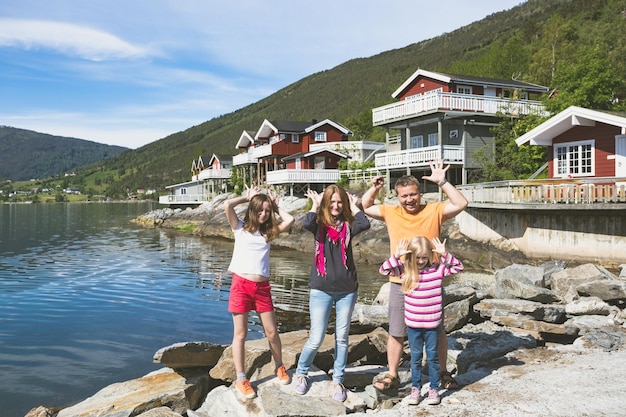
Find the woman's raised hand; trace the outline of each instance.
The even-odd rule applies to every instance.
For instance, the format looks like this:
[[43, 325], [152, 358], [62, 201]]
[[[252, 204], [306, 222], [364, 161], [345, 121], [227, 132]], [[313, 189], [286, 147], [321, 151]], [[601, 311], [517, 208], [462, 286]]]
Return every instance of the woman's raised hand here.
[[313, 203], [313, 208], [318, 208], [321, 202], [321, 195], [315, 191], [311, 189], [308, 189], [305, 195], [311, 199]]

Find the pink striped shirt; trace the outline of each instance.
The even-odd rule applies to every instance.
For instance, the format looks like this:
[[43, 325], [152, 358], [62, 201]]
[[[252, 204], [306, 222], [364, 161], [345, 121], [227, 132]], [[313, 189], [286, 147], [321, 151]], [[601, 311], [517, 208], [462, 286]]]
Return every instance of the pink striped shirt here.
[[[442, 281], [443, 277], [457, 273], [463, 270], [463, 263], [446, 251], [441, 263], [435, 263], [421, 270], [419, 276], [419, 281], [416, 285], [409, 293], [405, 294], [404, 300], [405, 312], [405, 322], [407, 326], [412, 328], [433, 329], [438, 327], [441, 322], [443, 305]], [[381, 265], [379, 272], [384, 275], [390, 275], [401, 276], [404, 271], [404, 264], [393, 255]]]

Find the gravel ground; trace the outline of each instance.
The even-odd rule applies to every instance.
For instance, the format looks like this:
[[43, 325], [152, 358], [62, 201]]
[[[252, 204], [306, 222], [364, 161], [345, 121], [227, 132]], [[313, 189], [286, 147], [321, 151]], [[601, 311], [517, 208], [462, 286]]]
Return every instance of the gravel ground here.
[[626, 369], [626, 350], [606, 351], [598, 349], [589, 349], [571, 345], [515, 351], [487, 369], [477, 369], [458, 376], [457, 380], [464, 386], [458, 391], [442, 391], [442, 403], [436, 406], [421, 404], [414, 406], [406, 405], [406, 398], [394, 410], [384, 410], [372, 414], [378, 417], [432, 416], [437, 417], [523, 417], [527, 416], [558, 417], [601, 417], [626, 416], [626, 379], [623, 374]]

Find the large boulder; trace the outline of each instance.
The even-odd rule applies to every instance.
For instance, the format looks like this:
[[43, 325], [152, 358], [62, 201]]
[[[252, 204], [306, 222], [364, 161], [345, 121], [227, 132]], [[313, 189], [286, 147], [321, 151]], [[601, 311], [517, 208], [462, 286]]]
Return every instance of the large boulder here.
[[184, 376], [168, 368], [163, 368], [140, 378], [107, 386], [92, 396], [77, 404], [60, 410], [56, 417], [132, 417], [142, 412], [167, 404], [171, 410], [182, 415], [189, 409], [194, 409], [200, 406], [208, 391], [208, 376], [206, 372], [199, 371], [194, 374], [190, 373]]

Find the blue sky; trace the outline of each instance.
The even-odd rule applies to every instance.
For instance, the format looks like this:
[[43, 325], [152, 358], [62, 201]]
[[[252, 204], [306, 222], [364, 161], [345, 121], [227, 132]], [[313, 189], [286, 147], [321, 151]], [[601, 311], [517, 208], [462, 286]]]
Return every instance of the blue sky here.
[[0, 5], [0, 125], [136, 148], [249, 105], [296, 81], [316, 72], [330, 69], [353, 58], [367, 57], [441, 35], [495, 13], [522, 4], [522, 0], [442, 0], [434, 2], [411, 0], [319, 0], [313, 1], [283, 0], [106, 0], [1, 0]]

